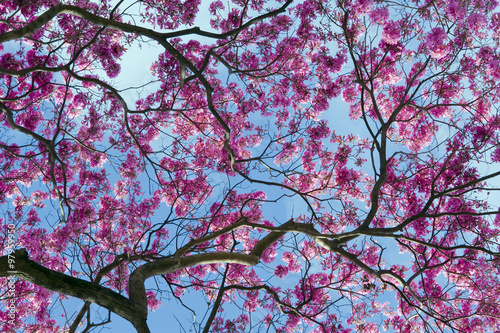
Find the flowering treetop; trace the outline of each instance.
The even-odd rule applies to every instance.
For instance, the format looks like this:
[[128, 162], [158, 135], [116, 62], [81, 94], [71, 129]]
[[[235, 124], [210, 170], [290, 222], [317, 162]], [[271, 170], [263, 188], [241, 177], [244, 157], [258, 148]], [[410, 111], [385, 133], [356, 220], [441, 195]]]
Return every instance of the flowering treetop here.
[[[202, 3], [196, 0], [91, 1], [87, 0], [5, 0], [0, 3], [0, 204], [3, 214], [1, 239], [4, 253], [11, 253], [8, 233], [16, 232], [15, 273], [9, 267], [8, 255], [0, 258], [0, 276], [16, 275], [16, 321], [9, 320], [10, 295], [3, 298], [2, 329], [27, 332], [88, 331], [110, 323], [96, 312], [104, 308], [128, 320], [138, 332], [150, 332], [147, 309], [160, 311], [170, 301], [181, 307], [189, 289], [203, 294], [209, 307], [188, 310], [204, 313], [194, 321], [195, 330], [221, 332], [262, 331], [269, 327], [278, 332], [312, 331], [316, 332], [439, 331], [482, 332], [500, 330], [500, 215], [494, 199], [499, 188], [500, 163], [500, 17], [496, 1], [423, 1], [319, 0], [266, 2], [259, 0]], [[141, 54], [138, 44], [151, 44], [161, 51], [151, 67], [149, 82], [121, 82], [120, 73], [137, 70], [121, 66], [128, 49]], [[82, 299], [81, 310], [71, 314], [54, 306], [70, 298]], [[3, 278], [2, 291], [7, 296], [10, 280]]]

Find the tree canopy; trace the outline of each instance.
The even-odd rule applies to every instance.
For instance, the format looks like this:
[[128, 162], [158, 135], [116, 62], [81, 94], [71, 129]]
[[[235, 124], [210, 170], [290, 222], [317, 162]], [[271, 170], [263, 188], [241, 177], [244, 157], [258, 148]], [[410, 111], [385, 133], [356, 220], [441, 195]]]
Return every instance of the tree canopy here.
[[[500, 14], [495, 0], [245, 0], [217, 1], [185, 0], [4, 0], [0, 2], [0, 173], [1, 243], [0, 271], [2, 332], [89, 332], [112, 326], [117, 315], [131, 323], [138, 333], [156, 332], [147, 319], [152, 310], [165, 313], [165, 322], [193, 332], [425, 332], [500, 332], [500, 193]], [[175, 306], [189, 314], [174, 318], [169, 313]], [[145, 59], [156, 49], [158, 56], [149, 64]]]

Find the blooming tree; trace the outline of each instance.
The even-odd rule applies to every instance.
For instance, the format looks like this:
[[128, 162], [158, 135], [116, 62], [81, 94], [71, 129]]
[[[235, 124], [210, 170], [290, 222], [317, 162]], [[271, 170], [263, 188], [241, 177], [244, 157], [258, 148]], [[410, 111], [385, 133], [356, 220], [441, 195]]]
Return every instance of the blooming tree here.
[[[2, 210], [0, 276], [3, 307], [0, 312], [2, 331], [45, 332], [98, 330], [120, 315], [141, 333], [155, 331], [148, 324], [148, 313], [178, 306], [198, 315], [182, 324], [200, 332], [295, 331], [333, 332], [426, 331], [496, 332], [500, 330], [500, 217], [497, 192], [500, 188], [500, 17], [495, 0], [331, 0], [284, 1], [237, 0], [202, 3], [198, 0], [97, 0], [4, 0], [0, 2], [0, 204]], [[160, 50], [148, 74], [121, 62], [129, 51], [141, 61], [146, 46]], [[149, 77], [146, 82], [124, 80], [120, 72]], [[194, 306], [188, 302], [193, 293], [204, 301]], [[78, 310], [66, 310], [76, 303]]]

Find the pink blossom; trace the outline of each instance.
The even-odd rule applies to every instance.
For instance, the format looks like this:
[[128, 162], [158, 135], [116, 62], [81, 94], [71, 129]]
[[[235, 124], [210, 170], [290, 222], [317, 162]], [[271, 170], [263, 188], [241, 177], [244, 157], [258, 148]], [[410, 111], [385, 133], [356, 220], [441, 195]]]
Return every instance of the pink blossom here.
[[401, 37], [401, 30], [399, 22], [396, 22], [391, 20], [386, 23], [385, 23], [382, 35], [382, 40], [386, 43], [391, 45], [395, 45], [400, 41]]
[[278, 265], [275, 270], [274, 273], [277, 277], [281, 278], [285, 277], [288, 273], [288, 268], [282, 265]]
[[447, 36], [446, 32], [441, 28], [433, 28], [427, 35], [425, 41], [426, 46], [430, 52], [432, 57], [439, 60], [449, 54], [451, 50], [451, 46], [448, 44], [444, 44], [445, 40]]
[[370, 12], [373, 6], [373, 0], [357, 0], [355, 4], [356, 11], [357, 13], [362, 15], [363, 14]]
[[157, 309], [161, 306], [161, 303], [158, 299], [157, 301], [156, 294], [152, 291], [150, 290], [146, 292], [146, 293], [148, 301], [148, 307], [151, 311], [155, 311]]
[[480, 13], [471, 13], [467, 19], [468, 27], [471, 31], [475, 31], [484, 29], [487, 25], [487, 21], [484, 15]]
[[500, 147], [497, 147], [493, 152], [491, 157], [493, 162], [500, 162]]
[[385, 7], [378, 7], [374, 9], [369, 13], [369, 15], [370, 19], [375, 23], [381, 25], [382, 25], [386, 24], [389, 17], [389, 12], [387, 8]]
[[450, 0], [448, 4], [446, 10], [447, 15], [453, 20], [457, 21], [461, 20], [465, 17], [466, 13], [465, 8], [463, 8], [462, 4], [460, 1], [456, 0]]

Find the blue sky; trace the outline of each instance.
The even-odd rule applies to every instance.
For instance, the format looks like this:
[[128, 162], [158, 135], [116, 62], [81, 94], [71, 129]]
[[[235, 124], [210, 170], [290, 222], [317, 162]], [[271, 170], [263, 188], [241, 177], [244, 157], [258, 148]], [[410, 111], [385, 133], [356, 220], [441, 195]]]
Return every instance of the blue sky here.
[[[200, 322], [207, 309], [207, 304], [204, 297], [200, 292], [187, 292], [184, 300], [187, 306], [197, 310], [197, 317], [193, 319], [193, 314], [182, 306], [177, 300], [164, 298], [162, 306], [158, 310], [149, 313], [148, 322], [153, 333], [169, 331], [181, 331], [178, 319], [189, 333], [193, 320]], [[143, 43], [140, 49], [137, 44], [130, 48], [124, 56], [121, 63], [123, 72], [114, 80], [117, 88], [135, 87], [150, 82], [152, 78], [149, 69], [152, 63], [156, 60], [159, 53], [164, 51], [153, 43]], [[324, 113], [322, 118], [328, 121], [337, 132], [337, 134], [348, 134], [353, 133], [365, 137], [369, 136], [362, 121], [354, 121], [349, 118], [347, 105], [340, 99], [331, 102], [331, 108]], [[302, 200], [296, 197], [292, 197], [277, 204], [263, 208], [269, 219], [275, 219], [279, 222], [283, 222], [304, 212], [307, 208]], [[134, 332], [132, 325], [115, 314], [112, 314], [112, 323], [108, 325], [109, 331]], [[141, 95], [137, 96], [137, 91], [133, 89], [127, 91], [124, 95], [129, 106], [134, 109], [134, 102], [139, 98], [145, 96], [156, 87], [152, 84], [140, 91]], [[409, 257], [399, 254], [397, 247], [387, 242], [386, 246], [391, 253], [390, 257], [393, 263], [406, 262]], [[209, 29], [205, 15], [208, 2], [204, 2], [195, 25]], [[83, 302], [78, 300], [73, 300], [65, 304], [65, 311], [70, 312], [79, 310]], [[291, 275], [282, 280], [274, 279], [275, 283], [286, 286], [291, 286], [300, 275]], [[269, 199], [280, 196], [282, 192], [278, 189], [264, 188]], [[380, 299], [394, 303], [394, 292], [385, 295]], [[490, 202], [500, 202], [500, 197], [490, 194]], [[259, 309], [256, 314], [255, 319], [266, 314], [263, 310]], [[154, 287], [154, 278], [147, 281], [148, 287]], [[100, 315], [107, 316], [107, 310], [100, 309]], [[162, 211], [156, 213], [154, 219], [162, 217]], [[447, 136], [445, 132], [438, 132], [438, 137]], [[368, 162], [366, 171], [370, 173], [370, 166]], [[54, 302], [54, 307], [59, 307], [58, 303]], [[278, 258], [275, 264], [281, 263]], [[397, 149], [403, 149], [399, 145]], [[345, 308], [348, 314], [349, 308]], [[396, 147], [392, 146], [394, 152]], [[91, 306], [96, 309], [96, 305]]]

